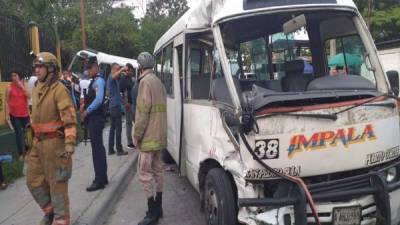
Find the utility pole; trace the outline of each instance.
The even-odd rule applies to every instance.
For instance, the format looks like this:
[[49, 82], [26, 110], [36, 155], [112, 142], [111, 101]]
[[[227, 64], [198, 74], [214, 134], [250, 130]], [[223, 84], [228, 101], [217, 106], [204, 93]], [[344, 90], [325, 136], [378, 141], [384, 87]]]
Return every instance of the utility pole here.
[[82, 49], [87, 49], [86, 40], [86, 36], [85, 23], [84, 6], [84, 1], [82, 0], [80, 0], [80, 13], [81, 29], [81, 37]]
[[371, 20], [372, 13], [373, 9], [373, 0], [368, 0], [368, 28], [370, 31], [372, 21]]

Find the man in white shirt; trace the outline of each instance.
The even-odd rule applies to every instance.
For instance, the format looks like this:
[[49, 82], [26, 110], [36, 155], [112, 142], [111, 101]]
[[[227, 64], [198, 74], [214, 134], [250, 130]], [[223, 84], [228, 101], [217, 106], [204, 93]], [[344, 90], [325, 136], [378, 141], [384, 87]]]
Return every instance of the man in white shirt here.
[[[29, 79], [28, 81], [28, 85], [29, 95], [32, 96], [32, 91], [35, 84], [37, 80], [37, 76], [34, 74], [32, 74]], [[32, 105], [32, 97], [30, 97], [28, 102], [29, 106], [29, 110], [31, 111]]]

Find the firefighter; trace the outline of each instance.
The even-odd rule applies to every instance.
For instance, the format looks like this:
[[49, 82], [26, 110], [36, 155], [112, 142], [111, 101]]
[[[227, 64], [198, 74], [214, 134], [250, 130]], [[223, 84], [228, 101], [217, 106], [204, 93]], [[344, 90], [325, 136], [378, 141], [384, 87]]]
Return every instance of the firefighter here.
[[[162, 203], [163, 175], [160, 151], [166, 147], [167, 131], [166, 108], [166, 92], [163, 85], [152, 69], [155, 64], [154, 56], [149, 53], [144, 52], [138, 55], [138, 61], [140, 70], [139, 85], [136, 107], [136, 120], [134, 132], [134, 141], [139, 150], [138, 163], [139, 179], [146, 195], [148, 206], [148, 211], [145, 217], [138, 225], [151, 225], [157, 223], [159, 218], [162, 217]], [[155, 181], [155, 187], [156, 193], [153, 192], [153, 181]]]
[[33, 144], [28, 154], [27, 165], [27, 185], [34, 199], [43, 211], [44, 217], [39, 225], [70, 225], [70, 215], [68, 189], [68, 180], [70, 179], [72, 171], [72, 161], [71, 157], [74, 151], [76, 136], [76, 114], [75, 109], [68, 91], [63, 84], [59, 82], [59, 70], [56, 57], [52, 54], [47, 52], [41, 52], [36, 57], [33, 64], [38, 80], [35, 84], [32, 94], [32, 105], [31, 124], [34, 134]]

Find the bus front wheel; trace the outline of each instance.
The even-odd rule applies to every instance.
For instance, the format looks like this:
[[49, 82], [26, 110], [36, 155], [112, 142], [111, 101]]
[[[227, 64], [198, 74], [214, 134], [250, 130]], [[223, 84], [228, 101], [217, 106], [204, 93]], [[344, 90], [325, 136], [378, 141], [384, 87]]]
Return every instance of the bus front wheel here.
[[234, 197], [232, 186], [228, 177], [224, 170], [220, 168], [215, 168], [210, 170], [206, 177], [204, 192], [204, 208], [206, 219], [207, 225], [237, 225], [237, 216]]

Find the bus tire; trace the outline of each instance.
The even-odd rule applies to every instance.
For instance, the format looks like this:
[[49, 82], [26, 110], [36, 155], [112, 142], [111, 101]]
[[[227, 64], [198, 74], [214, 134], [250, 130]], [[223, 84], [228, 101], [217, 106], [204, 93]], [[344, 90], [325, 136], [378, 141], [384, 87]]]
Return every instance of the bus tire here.
[[215, 168], [210, 170], [206, 177], [205, 185], [204, 190], [204, 211], [207, 225], [237, 225], [237, 214], [235, 204], [233, 189], [231, 185], [230, 181], [227, 175], [223, 169], [219, 168]]
[[163, 149], [161, 152], [161, 157], [164, 163], [169, 164], [175, 164], [175, 162], [171, 155], [170, 154], [166, 149]]

